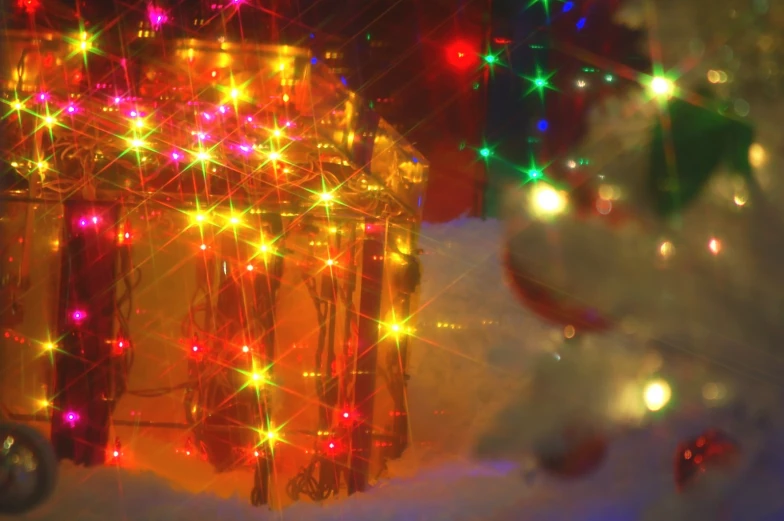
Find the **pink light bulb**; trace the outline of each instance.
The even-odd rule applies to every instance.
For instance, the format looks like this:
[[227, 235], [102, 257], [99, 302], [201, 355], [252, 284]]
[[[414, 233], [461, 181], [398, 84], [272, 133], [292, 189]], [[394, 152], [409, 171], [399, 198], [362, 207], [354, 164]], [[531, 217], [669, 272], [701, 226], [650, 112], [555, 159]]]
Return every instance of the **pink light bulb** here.
[[83, 228], [87, 226], [88, 222], [86, 219], [83, 218], [79, 220], [79, 226]]
[[76, 110], [76, 109], [73, 105], [71, 105], [67, 107], [67, 112], [73, 114]]
[[176, 161], [180, 159], [180, 154], [176, 152], [173, 152], [171, 155], [172, 159]]
[[84, 320], [86, 318], [86, 314], [84, 311], [80, 310], [74, 310], [71, 314], [72, 319], [76, 322], [80, 322]]
[[168, 17], [163, 9], [159, 7], [149, 4], [148, 7], [148, 18], [150, 22], [154, 29], [158, 29], [162, 25], [168, 21]]

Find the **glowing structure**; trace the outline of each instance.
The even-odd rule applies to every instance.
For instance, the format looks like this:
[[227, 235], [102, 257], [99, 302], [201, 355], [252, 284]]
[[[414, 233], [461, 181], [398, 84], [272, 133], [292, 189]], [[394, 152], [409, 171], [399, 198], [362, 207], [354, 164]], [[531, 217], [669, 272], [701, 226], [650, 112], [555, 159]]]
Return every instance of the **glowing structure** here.
[[[363, 490], [388, 458], [399, 457], [407, 445], [406, 378], [409, 320], [419, 281], [416, 241], [428, 165], [415, 149], [301, 49], [283, 46], [162, 38], [151, 26], [123, 50], [83, 32], [9, 31], [2, 35], [0, 130], [0, 239], [2, 252], [0, 299], [0, 377], [4, 402], [18, 418], [49, 421], [59, 456], [88, 465], [127, 460], [160, 467], [174, 461], [159, 452], [160, 443], [187, 447], [169, 454], [201, 454], [217, 471], [254, 468], [253, 504], [282, 503], [276, 490], [323, 500], [345, 484], [349, 493]], [[37, 339], [38, 345], [12, 345], [11, 338]], [[165, 12], [152, 10], [153, 25], [165, 23]], [[191, 467], [185, 471], [205, 481], [210, 478]]]

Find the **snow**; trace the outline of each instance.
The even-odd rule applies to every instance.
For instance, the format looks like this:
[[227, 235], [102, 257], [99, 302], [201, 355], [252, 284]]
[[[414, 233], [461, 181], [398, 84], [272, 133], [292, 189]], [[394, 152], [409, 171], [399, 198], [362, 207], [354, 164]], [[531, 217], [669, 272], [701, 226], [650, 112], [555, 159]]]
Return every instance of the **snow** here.
[[[411, 372], [410, 395], [413, 447], [390, 468], [392, 479], [378, 481], [372, 491], [319, 505], [301, 502], [280, 511], [252, 508], [246, 497], [217, 497], [205, 481], [200, 494], [155, 468], [143, 471], [110, 467], [85, 469], [63, 464], [61, 483], [52, 501], [24, 518], [42, 521], [57, 519], [151, 521], [245, 519], [454, 521], [555, 520], [637, 520], [650, 521], [707, 519], [758, 521], [784, 518], [782, 440], [783, 426], [774, 412], [780, 405], [780, 390], [760, 376], [778, 357], [745, 357], [749, 349], [722, 349], [722, 365], [709, 356], [710, 340], [691, 337], [692, 351], [651, 350], [655, 327], [620, 329], [605, 335], [585, 338], [577, 345], [565, 345], [560, 327], [544, 324], [519, 305], [506, 285], [498, 256], [509, 231], [494, 221], [463, 220], [422, 230], [425, 276]], [[606, 430], [610, 442], [608, 459], [597, 472], [581, 479], [565, 481], [536, 470], [530, 456], [531, 449], [574, 417], [589, 418]], [[743, 461], [736, 469], [713, 473], [698, 487], [683, 496], [673, 492], [672, 461], [676, 444], [711, 427], [721, 427], [742, 443]], [[677, 399], [672, 409], [661, 415], [646, 414], [642, 398], [642, 385], [654, 374], [670, 381]], [[702, 396], [706, 383], [726, 388], [724, 401]], [[706, 303], [689, 294], [692, 310]], [[641, 318], [658, 308], [635, 308]], [[743, 361], [744, 372], [729, 371]], [[415, 442], [426, 439], [434, 443], [425, 447]], [[484, 462], [474, 456], [481, 445]], [[445, 410], [449, 414], [433, 416], [433, 410]]]

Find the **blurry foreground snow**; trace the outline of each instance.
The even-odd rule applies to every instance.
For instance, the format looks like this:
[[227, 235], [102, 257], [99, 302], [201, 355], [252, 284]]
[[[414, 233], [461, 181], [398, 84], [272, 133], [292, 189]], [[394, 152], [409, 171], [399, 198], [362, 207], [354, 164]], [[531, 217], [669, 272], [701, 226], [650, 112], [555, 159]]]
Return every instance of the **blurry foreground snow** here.
[[[381, 480], [371, 492], [319, 505], [300, 503], [280, 512], [251, 508], [246, 497], [223, 499], [210, 494], [185, 492], [156, 474], [115, 468], [79, 469], [64, 464], [59, 491], [50, 503], [25, 518], [31, 520], [172, 521], [288, 519], [295, 520], [429, 521], [620, 520], [665, 521], [693, 520], [758, 521], [784, 519], [784, 436], [784, 427], [774, 413], [780, 409], [778, 387], [763, 375], [777, 367], [745, 367], [742, 375], [733, 374], [731, 359], [716, 365], [707, 349], [698, 349], [698, 358], [685, 351], [657, 353], [650, 348], [656, 329], [650, 324], [636, 333], [622, 332], [584, 339], [579, 347], [564, 344], [561, 328], [543, 324], [518, 305], [506, 285], [499, 261], [503, 232], [498, 222], [464, 221], [423, 229], [425, 276], [411, 375], [410, 398], [413, 443], [403, 460], [390, 465], [391, 480]], [[607, 429], [611, 440], [608, 459], [598, 472], [582, 480], [566, 482], [532, 471], [527, 450], [555, 432], [577, 413], [590, 416]], [[723, 428], [742, 443], [744, 457], [741, 467], [729, 475], [716, 475], [688, 495], [674, 494], [672, 465], [676, 444], [711, 427]], [[655, 417], [646, 414], [641, 393], [646, 380], [654, 375], [668, 380], [673, 387], [673, 409]], [[497, 461], [478, 462], [470, 457], [475, 447], [492, 439], [490, 454]], [[535, 391], [529, 381], [536, 374], [547, 384]], [[692, 299], [694, 310], [703, 303]], [[739, 349], [735, 362], [744, 359]]]

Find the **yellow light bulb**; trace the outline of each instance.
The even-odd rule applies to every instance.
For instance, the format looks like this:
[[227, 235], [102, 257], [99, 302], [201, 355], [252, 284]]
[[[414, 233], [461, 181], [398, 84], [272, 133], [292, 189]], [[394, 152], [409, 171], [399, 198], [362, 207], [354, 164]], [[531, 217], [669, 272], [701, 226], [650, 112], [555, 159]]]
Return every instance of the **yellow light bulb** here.
[[232, 99], [235, 99], [239, 98], [240, 94], [238, 89], [232, 89], [230, 94]]
[[672, 396], [672, 391], [670, 386], [665, 380], [655, 380], [649, 383], [644, 387], [643, 397], [646, 407], [651, 411], [658, 411], [665, 407], [669, 402]]
[[23, 109], [24, 105], [20, 102], [19, 101], [15, 101], [12, 105], [13, 109], [18, 111]]
[[52, 117], [50, 116], [46, 116], [45, 118], [45, 122], [47, 126], [51, 126], [50, 127], [54, 125], [56, 120]]
[[669, 98], [674, 92], [675, 88], [674, 83], [666, 78], [662, 77], [654, 77], [650, 83], [650, 90], [655, 96], [660, 97]]
[[567, 206], [567, 200], [563, 193], [544, 183], [538, 183], [533, 189], [531, 194], [534, 213], [543, 216], [554, 216], [564, 212]]
[[278, 161], [280, 158], [280, 154], [276, 152], [270, 152], [268, 156], [271, 161]]
[[331, 201], [333, 198], [333, 194], [329, 192], [325, 192], [320, 194], [320, 199], [325, 202]]
[[53, 343], [48, 343], [44, 344], [44, 349], [49, 350], [54, 350], [55, 348], [55, 344]]

